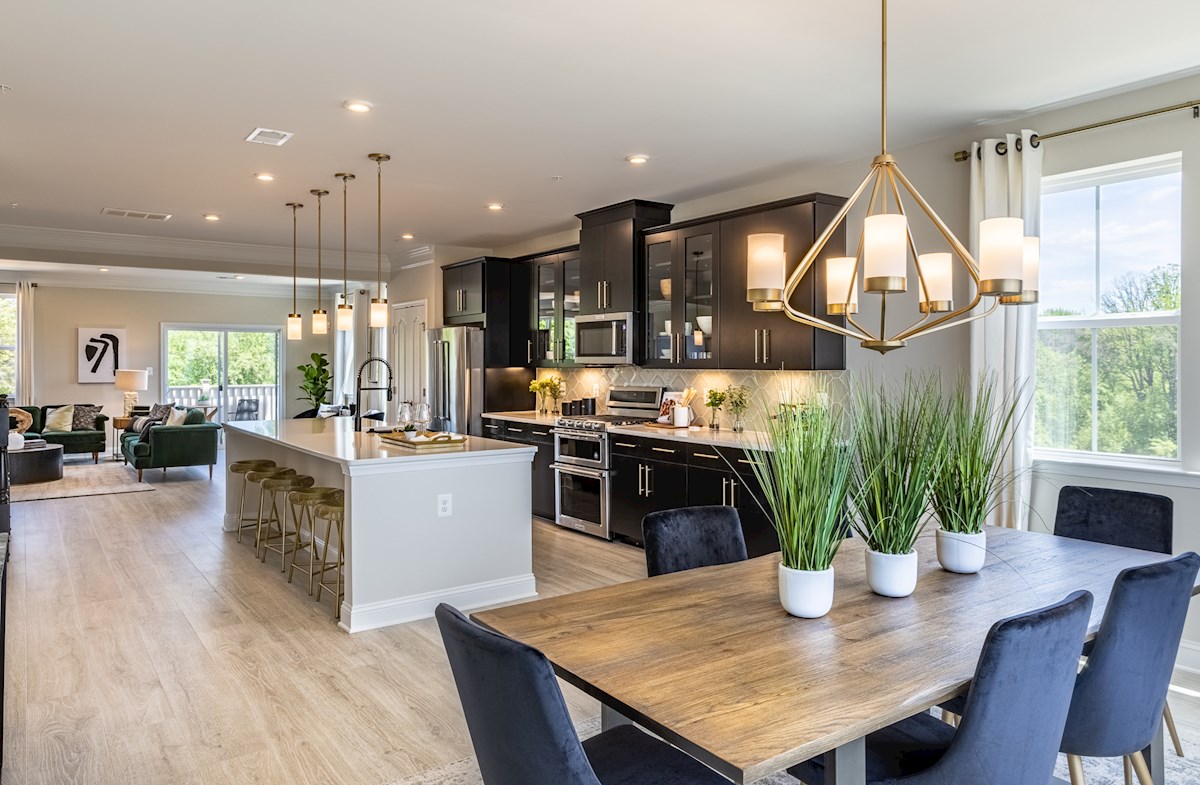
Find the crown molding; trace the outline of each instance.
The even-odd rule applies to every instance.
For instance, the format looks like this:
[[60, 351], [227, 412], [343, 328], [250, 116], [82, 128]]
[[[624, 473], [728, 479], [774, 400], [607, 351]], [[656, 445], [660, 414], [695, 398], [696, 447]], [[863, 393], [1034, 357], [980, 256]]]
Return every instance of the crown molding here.
[[[290, 275], [291, 249], [285, 247], [188, 239], [0, 224], [0, 248], [7, 248], [145, 257], [163, 260], [174, 259], [224, 264], [229, 270], [241, 264], [284, 269]], [[375, 272], [376, 254], [350, 252], [347, 256], [348, 267], [359, 277], [366, 272]], [[297, 252], [297, 261], [302, 266], [315, 268], [317, 256], [316, 249], [300, 248]], [[323, 257], [331, 262], [334, 252], [326, 250]], [[384, 254], [385, 269], [390, 269], [390, 258]]]

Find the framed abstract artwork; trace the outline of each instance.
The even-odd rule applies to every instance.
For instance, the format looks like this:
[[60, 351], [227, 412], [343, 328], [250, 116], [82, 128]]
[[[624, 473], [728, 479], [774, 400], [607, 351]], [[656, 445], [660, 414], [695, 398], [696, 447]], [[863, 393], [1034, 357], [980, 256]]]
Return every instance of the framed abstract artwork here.
[[80, 327], [78, 331], [78, 383], [114, 383], [116, 369], [120, 367], [126, 347], [126, 330], [122, 328], [108, 328]]

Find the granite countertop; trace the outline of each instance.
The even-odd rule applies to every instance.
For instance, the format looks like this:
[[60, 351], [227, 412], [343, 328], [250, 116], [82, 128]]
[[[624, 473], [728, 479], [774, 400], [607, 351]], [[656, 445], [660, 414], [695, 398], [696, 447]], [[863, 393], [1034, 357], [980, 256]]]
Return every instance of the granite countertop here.
[[[608, 426], [607, 432], [614, 435], [624, 435], [716, 446], [732, 447], [748, 449], [765, 449], [768, 442], [767, 434], [757, 431], [747, 431], [736, 433], [729, 429], [711, 430], [704, 426], [681, 429], [654, 428], [641, 425], [630, 426]], [[483, 413], [484, 418], [503, 420], [528, 424], [553, 426], [558, 417], [548, 414], [544, 415], [534, 411], [510, 411]]]

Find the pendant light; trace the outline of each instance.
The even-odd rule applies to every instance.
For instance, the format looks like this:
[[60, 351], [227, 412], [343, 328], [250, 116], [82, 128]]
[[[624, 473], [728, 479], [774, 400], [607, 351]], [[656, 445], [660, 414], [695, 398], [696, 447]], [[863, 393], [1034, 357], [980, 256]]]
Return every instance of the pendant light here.
[[300, 203], [290, 202], [285, 205], [291, 209], [293, 217], [293, 235], [292, 239], [293, 261], [293, 311], [288, 315], [286, 325], [286, 334], [287, 340], [302, 340], [302, 316], [298, 313], [297, 300], [297, 211], [304, 206]]
[[381, 210], [381, 175], [382, 163], [390, 160], [390, 155], [382, 153], [373, 153], [368, 155], [368, 158], [376, 162], [377, 166], [377, 297], [371, 300], [369, 320], [369, 327], [378, 328], [386, 327], [388, 323], [387, 300], [383, 295], [382, 282], [382, 275]]
[[343, 183], [343, 287], [342, 302], [336, 307], [336, 331], [350, 331], [353, 327], [353, 307], [348, 300], [347, 271], [347, 225], [348, 203], [348, 182], [355, 179], [355, 175], [350, 173], [336, 173], [335, 177], [341, 179]]
[[[862, 346], [883, 353], [905, 346], [907, 339], [986, 317], [1001, 306], [1016, 306], [1037, 301], [1037, 278], [1040, 259], [1037, 244], [1024, 238], [1023, 221], [1018, 218], [991, 218], [980, 223], [980, 245], [978, 262], [901, 171], [887, 144], [887, 0], [881, 0], [881, 152], [871, 162], [870, 171], [786, 279], [781, 291], [777, 282], [785, 279], [786, 261], [779, 252], [764, 254], [764, 249], [774, 245], [766, 234], [748, 237], [747, 298], [756, 311], [780, 311], [798, 323], [859, 340]], [[825, 264], [826, 314], [844, 317], [844, 326], [798, 309], [790, 300], [805, 276], [822, 258]], [[826, 258], [826, 245], [854, 206], [870, 187], [860, 244], [856, 256]], [[888, 295], [907, 292], [909, 258], [916, 269], [920, 314], [912, 325], [888, 333]], [[918, 253], [901, 193], [919, 209], [911, 215], [925, 215], [949, 248], [949, 252]], [[878, 330], [869, 329], [856, 320], [859, 280], [863, 291], [881, 297]], [[955, 311], [953, 304], [953, 269], [956, 260], [969, 277], [975, 291], [967, 304]], [[973, 313], [984, 297], [994, 298], [990, 308]]]
[[309, 193], [317, 197], [317, 293], [316, 307], [312, 314], [312, 334], [317, 335], [324, 335], [328, 333], [328, 314], [322, 307], [322, 197], [329, 194], [328, 190], [321, 189], [311, 189]]

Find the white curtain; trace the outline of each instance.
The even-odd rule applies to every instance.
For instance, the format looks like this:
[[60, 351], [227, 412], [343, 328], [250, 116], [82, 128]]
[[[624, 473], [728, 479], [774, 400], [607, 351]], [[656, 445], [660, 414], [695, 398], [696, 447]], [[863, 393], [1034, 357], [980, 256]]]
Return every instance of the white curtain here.
[[[1004, 459], [1003, 470], [1015, 479], [1005, 490], [989, 523], [1025, 530], [1028, 525], [1032, 459], [1033, 415], [1036, 339], [1036, 305], [1030, 306], [1001, 306], [997, 313], [971, 323], [971, 376], [977, 380], [984, 374], [992, 374], [1003, 389], [1021, 389], [1022, 397], [1018, 404], [1018, 412], [1025, 414], [1016, 425], [1011, 449]], [[1026, 236], [1040, 236], [1040, 203], [1043, 149], [1029, 142], [1036, 132], [1023, 129], [1019, 134], [1010, 133], [1001, 138], [986, 139], [972, 145], [970, 184], [970, 251], [978, 257], [978, 227], [981, 220], [998, 217], [1018, 217], [1024, 219]], [[1001, 143], [1007, 148], [1003, 154], [998, 151]], [[980, 307], [990, 307], [990, 300]]]
[[35, 295], [37, 287], [36, 283], [22, 281], [17, 283], [17, 312], [16, 391], [18, 404], [24, 406], [34, 405], [36, 393], [35, 389], [34, 362], [35, 355], [34, 340]]

